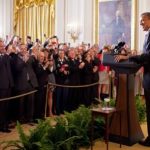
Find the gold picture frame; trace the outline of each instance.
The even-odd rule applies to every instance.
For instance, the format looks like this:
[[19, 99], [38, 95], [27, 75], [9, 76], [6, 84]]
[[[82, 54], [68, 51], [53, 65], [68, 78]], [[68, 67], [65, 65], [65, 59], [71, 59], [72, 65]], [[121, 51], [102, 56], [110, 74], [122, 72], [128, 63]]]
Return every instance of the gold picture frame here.
[[[138, 25], [137, 19], [138, 15], [137, 17], [137, 10], [138, 4], [137, 0], [130, 0], [131, 2], [131, 26], [130, 24], [131, 29], [130, 29], [131, 31], [130, 42], [131, 40], [130, 44], [130, 48], [132, 49], [136, 49], [137, 47], [137, 45], [136, 44], [138, 39], [137, 38], [137, 23]], [[93, 8], [94, 12], [93, 11], [94, 17], [93, 23], [94, 22], [93, 28], [94, 26], [93, 31], [93, 42], [99, 44], [100, 37], [99, 34], [99, 26], [101, 22], [99, 20], [99, 13], [100, 9], [99, 7], [101, 2], [106, 2], [119, 1], [117, 2], [122, 1], [126, 1], [124, 0], [94, 0]]]

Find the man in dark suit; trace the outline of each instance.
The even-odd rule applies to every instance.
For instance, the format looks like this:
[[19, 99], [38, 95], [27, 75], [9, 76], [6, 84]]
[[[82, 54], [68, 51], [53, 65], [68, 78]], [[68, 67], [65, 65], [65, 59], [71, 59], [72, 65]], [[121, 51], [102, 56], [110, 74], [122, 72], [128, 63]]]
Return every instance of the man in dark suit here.
[[[7, 55], [5, 51], [5, 47], [4, 43], [0, 38], [0, 99], [2, 98], [6, 98], [12, 96], [10, 95], [11, 93], [11, 89], [13, 86], [13, 80], [11, 71], [10, 62], [9, 56]], [[9, 105], [8, 101], [0, 101], [0, 131], [4, 132], [8, 132], [11, 130], [8, 130], [8, 103]]]
[[35, 110], [34, 118], [37, 119], [44, 119], [45, 115], [46, 98], [46, 88], [45, 88], [48, 82], [48, 76], [50, 72], [49, 67], [50, 62], [48, 61], [46, 61], [45, 56], [44, 49], [38, 53], [38, 57], [35, 69], [35, 71], [37, 78], [39, 86], [38, 88], [38, 92], [36, 93]]
[[27, 36], [26, 43], [27, 41], [26, 46], [27, 44], [27, 50], [31, 50], [29, 49], [33, 46], [33, 42], [31, 40], [31, 36]]
[[146, 31], [145, 39], [143, 47], [143, 53], [141, 55], [131, 56], [123, 56], [119, 55], [115, 58], [117, 62], [123, 59], [128, 59], [128, 57], [130, 61], [133, 61], [137, 63], [142, 65], [144, 67], [143, 82], [144, 91], [146, 106], [146, 110], [147, 124], [148, 134], [147, 138], [143, 141], [138, 142], [142, 145], [150, 147], [150, 66], [149, 68], [150, 64], [150, 12], [144, 12], [146, 13], [142, 13], [141, 16], [140, 24], [143, 28], [143, 31]]
[[[35, 72], [34, 71], [32, 67], [32, 63], [28, 53], [26, 45], [22, 44], [21, 44], [19, 48], [20, 50], [21, 51], [17, 54], [11, 54], [12, 60], [12, 64], [16, 64], [13, 66], [14, 74], [15, 90], [16, 94], [23, 94], [34, 90], [38, 87], [38, 83]], [[31, 94], [24, 97], [19, 98], [19, 116], [20, 121], [24, 122], [28, 122], [29, 123], [33, 121], [34, 105], [34, 94]]]
[[[58, 59], [56, 59], [56, 70], [55, 74], [56, 78], [56, 83], [62, 85], [68, 85], [68, 79], [69, 71], [68, 60], [66, 59], [64, 50], [62, 50], [60, 49], [58, 53]], [[56, 114], [59, 115], [64, 113], [65, 106], [68, 96], [68, 88], [60, 87], [56, 87]]]

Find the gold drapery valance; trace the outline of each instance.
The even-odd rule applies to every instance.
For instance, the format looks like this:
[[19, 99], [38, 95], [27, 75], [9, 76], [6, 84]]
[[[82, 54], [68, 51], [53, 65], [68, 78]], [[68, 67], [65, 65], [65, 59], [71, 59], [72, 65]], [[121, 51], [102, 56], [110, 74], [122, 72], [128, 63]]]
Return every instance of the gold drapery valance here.
[[39, 6], [45, 4], [51, 5], [52, 4], [54, 0], [15, 0], [15, 5], [16, 9], [22, 9], [23, 7], [27, 7], [25, 8], [30, 7], [31, 7], [35, 5], [35, 6]]
[[14, 0], [14, 27], [13, 25], [14, 33], [17, 35], [21, 36], [24, 42], [27, 35], [33, 36], [32, 37], [34, 41], [37, 37], [38, 38], [43, 41], [45, 41], [44, 40], [43, 34], [47, 34], [45, 35], [50, 36], [54, 34], [55, 16], [55, 0]]

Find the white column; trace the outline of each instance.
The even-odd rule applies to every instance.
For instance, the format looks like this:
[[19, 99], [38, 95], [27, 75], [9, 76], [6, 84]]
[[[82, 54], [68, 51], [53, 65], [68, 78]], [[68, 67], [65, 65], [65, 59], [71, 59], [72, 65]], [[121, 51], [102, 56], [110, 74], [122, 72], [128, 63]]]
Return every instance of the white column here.
[[55, 33], [58, 37], [60, 42], [65, 42], [65, 6], [64, 6], [65, 4], [65, 0], [56, 0], [55, 5]]
[[0, 37], [3, 37], [4, 35], [4, 8], [3, 10], [4, 7], [4, 3], [3, 5], [4, 1], [5, 0], [0, 0]]
[[93, 20], [94, 18], [93, 14], [94, 16], [93, 11], [94, 13], [93, 6], [93, 0], [84, 0], [84, 8], [85, 6], [84, 13], [84, 36], [83, 40], [87, 43], [89, 43], [93, 44], [93, 30], [94, 24]]
[[4, 37], [3, 38], [7, 35], [12, 35], [13, 31], [13, 0], [0, 0], [0, 37]]

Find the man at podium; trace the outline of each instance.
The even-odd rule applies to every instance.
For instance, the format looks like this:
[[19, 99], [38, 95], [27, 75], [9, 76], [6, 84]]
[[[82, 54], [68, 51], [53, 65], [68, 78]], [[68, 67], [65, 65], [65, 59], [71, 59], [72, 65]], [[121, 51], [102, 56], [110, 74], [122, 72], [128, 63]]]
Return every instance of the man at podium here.
[[144, 12], [146, 13], [142, 13], [141, 16], [140, 24], [142, 27], [144, 32], [145, 30], [146, 32], [145, 38], [143, 46], [143, 51], [141, 55], [132, 56], [116, 55], [115, 57], [115, 61], [117, 62], [121, 62], [119, 61], [129, 59], [129, 61], [132, 61], [137, 63], [138, 64], [142, 65], [144, 68], [143, 80], [144, 96], [145, 94], [146, 109], [147, 125], [148, 135], [146, 139], [142, 141], [139, 142], [139, 144], [150, 147], [150, 66], [149, 68], [150, 64], [150, 12]]

